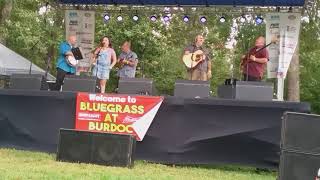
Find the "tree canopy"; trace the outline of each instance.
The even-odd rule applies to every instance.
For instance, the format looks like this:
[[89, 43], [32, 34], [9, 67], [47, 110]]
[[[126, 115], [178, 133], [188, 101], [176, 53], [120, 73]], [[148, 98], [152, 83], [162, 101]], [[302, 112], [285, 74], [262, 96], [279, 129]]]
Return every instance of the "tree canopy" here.
[[[160, 20], [154, 23], [150, 21], [148, 15], [138, 11], [141, 16], [139, 22], [134, 22], [130, 19], [132, 14], [119, 11], [120, 7], [110, 7], [115, 18], [121, 12], [125, 19], [120, 23], [114, 18], [107, 22], [103, 20], [104, 7], [96, 7], [96, 27], [95, 38], [96, 44], [102, 36], [106, 35], [110, 37], [117, 53], [119, 53], [119, 47], [124, 40], [130, 40], [133, 46], [133, 50], [139, 55], [138, 77], [154, 78], [159, 94], [173, 94], [174, 83], [176, 79], [183, 79], [185, 75], [185, 69], [180, 60], [184, 47], [191, 43], [197, 34], [203, 34], [206, 39], [205, 43], [210, 52], [213, 65], [212, 69], [213, 77], [211, 81], [212, 94], [216, 95], [217, 86], [232, 76], [240, 79], [239, 68], [239, 60], [241, 56], [252, 44], [256, 36], [265, 34], [265, 25], [255, 25], [253, 18], [244, 23], [239, 21], [240, 14], [228, 13], [228, 9], [220, 10], [226, 18], [226, 22], [220, 24], [219, 19], [222, 13], [210, 13], [211, 9], [205, 8], [193, 9], [169, 8], [171, 19], [168, 24]], [[26, 0], [22, 1], [4, 0], [0, 2], [0, 40], [7, 46], [35, 63], [41, 67], [46, 68], [46, 61], [51, 57], [50, 72], [55, 74], [55, 67], [58, 45], [65, 38], [64, 19], [64, 10], [53, 0], [48, 1], [42, 0]], [[320, 20], [318, 12], [320, 0], [316, 0], [311, 7], [307, 8], [303, 16], [300, 41], [301, 99], [312, 103], [313, 112], [320, 112], [320, 98], [319, 94], [320, 76], [319, 66], [320, 46]], [[115, 89], [115, 72], [112, 72], [111, 80], [108, 85], [109, 92]], [[146, 11], [162, 16], [164, 11], [150, 7], [146, 7]], [[183, 22], [182, 18], [187, 10], [192, 14], [188, 23]], [[233, 37], [237, 43], [231, 49], [225, 46], [229, 41]], [[48, 2], [50, 7], [46, 13], [39, 13], [39, 10]], [[201, 24], [198, 18], [202, 15], [207, 15], [208, 19], [207, 23]], [[237, 28], [237, 33], [230, 37], [233, 32], [232, 28]]]

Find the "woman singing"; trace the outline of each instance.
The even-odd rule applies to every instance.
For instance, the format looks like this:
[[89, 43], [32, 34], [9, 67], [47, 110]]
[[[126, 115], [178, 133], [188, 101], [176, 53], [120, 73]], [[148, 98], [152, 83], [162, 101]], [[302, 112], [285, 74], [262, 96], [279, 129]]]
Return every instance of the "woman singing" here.
[[115, 51], [112, 48], [111, 42], [108, 37], [104, 36], [106, 37], [101, 38], [100, 43], [100, 47], [96, 48], [95, 52], [94, 53], [93, 62], [97, 64], [95, 66], [92, 72], [94, 77], [96, 75], [99, 80], [100, 87], [100, 91], [101, 93], [105, 93], [106, 84], [109, 77], [110, 71], [116, 63], [117, 59]]

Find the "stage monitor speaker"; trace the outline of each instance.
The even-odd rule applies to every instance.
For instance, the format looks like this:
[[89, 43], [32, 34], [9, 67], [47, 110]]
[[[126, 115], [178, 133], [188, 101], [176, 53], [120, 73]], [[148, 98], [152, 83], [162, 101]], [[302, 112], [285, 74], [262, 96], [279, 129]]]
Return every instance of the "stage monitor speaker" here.
[[313, 153], [320, 154], [320, 116], [318, 115], [300, 113], [290, 112], [285, 112], [282, 123], [282, 129], [281, 148], [284, 150], [293, 150], [303, 152]]
[[111, 166], [129, 167], [133, 167], [134, 163], [134, 158], [133, 156], [136, 142], [134, 137], [130, 135], [122, 135], [103, 133], [90, 132], [86, 131], [81, 131], [66, 129], [60, 129], [59, 141], [57, 153], [57, 160], [60, 161], [72, 162], [89, 163]]
[[281, 154], [280, 158], [279, 175], [279, 180], [315, 180], [315, 177], [317, 177], [319, 169], [320, 169], [320, 156], [311, 154], [295, 152], [287, 151], [282, 151]]
[[65, 77], [64, 82], [62, 89], [62, 91], [86, 92], [90, 92], [94, 93], [96, 90], [96, 77], [80, 76], [71, 75]]
[[39, 74], [12, 74], [10, 78], [10, 83], [9, 88], [12, 89], [16, 89], [33, 90], [41, 90], [43, 85], [44, 78], [43, 75]]
[[152, 79], [140, 78], [121, 78], [119, 81], [118, 93], [121, 94], [132, 94], [149, 95], [156, 95], [154, 84]]
[[210, 95], [210, 85], [209, 81], [205, 81], [189, 80], [177, 80], [175, 83], [174, 96], [178, 97], [189, 98], [193, 98], [198, 97], [202, 98], [209, 97]]
[[272, 83], [264, 82], [243, 81], [237, 81], [236, 80], [235, 85], [222, 85], [218, 87], [218, 97], [222, 98], [231, 99], [245, 100], [252, 101], [272, 101], [273, 97], [273, 87]]

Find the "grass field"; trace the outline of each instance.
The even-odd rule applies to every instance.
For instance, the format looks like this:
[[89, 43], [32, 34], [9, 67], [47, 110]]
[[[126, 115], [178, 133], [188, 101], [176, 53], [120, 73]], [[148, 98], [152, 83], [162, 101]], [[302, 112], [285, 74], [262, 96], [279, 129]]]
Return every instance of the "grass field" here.
[[59, 162], [55, 161], [55, 155], [43, 153], [5, 149], [0, 149], [0, 180], [5, 180], [10, 179], [14, 180], [37, 179], [41, 180], [45, 179], [56, 180], [72, 179], [81, 180], [135, 180], [169, 180], [173, 179], [182, 180], [204, 180], [208, 179], [213, 180], [276, 180], [276, 172], [267, 172], [257, 171], [253, 168], [247, 168], [230, 166], [224, 167], [217, 166], [215, 167], [201, 167], [175, 166], [175, 167], [157, 164], [149, 163], [142, 161], [135, 161], [134, 169], [110, 167], [87, 164], [78, 164]]

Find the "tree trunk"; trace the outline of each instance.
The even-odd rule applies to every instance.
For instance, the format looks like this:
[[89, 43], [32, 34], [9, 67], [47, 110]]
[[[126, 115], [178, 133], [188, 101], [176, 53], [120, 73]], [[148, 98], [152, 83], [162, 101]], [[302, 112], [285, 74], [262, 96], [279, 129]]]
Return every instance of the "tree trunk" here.
[[288, 89], [287, 93], [288, 101], [300, 102], [300, 79], [299, 74], [300, 76], [299, 65], [299, 42], [293, 56], [290, 66], [288, 70]]
[[[0, 22], [0, 26], [4, 28], [5, 22], [8, 18], [10, 18], [11, 13], [13, 5], [13, 0], [5, 0], [4, 3], [3, 7], [1, 7]], [[5, 45], [5, 38], [4, 36], [0, 34], [0, 43], [1, 43]]]

